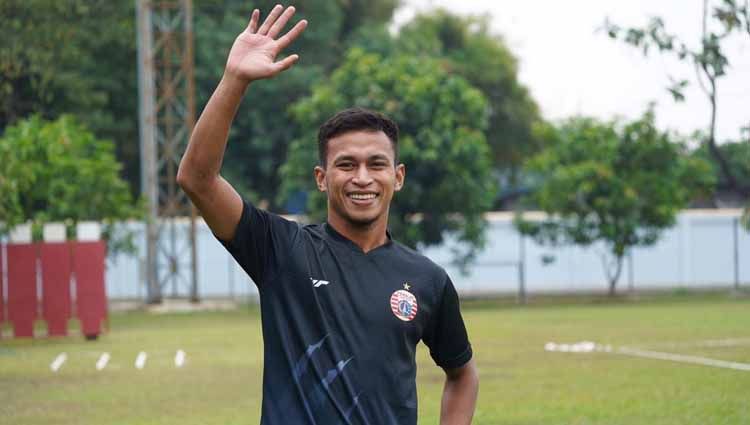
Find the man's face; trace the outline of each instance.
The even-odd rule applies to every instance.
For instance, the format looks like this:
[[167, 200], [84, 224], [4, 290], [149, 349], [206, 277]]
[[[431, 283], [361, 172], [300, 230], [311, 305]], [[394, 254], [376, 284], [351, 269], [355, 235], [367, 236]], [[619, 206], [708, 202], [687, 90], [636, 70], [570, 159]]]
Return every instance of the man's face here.
[[319, 190], [327, 192], [329, 221], [343, 221], [355, 227], [367, 227], [380, 220], [387, 221], [389, 206], [394, 193], [400, 190], [404, 182], [405, 168], [403, 164], [394, 165], [395, 155], [391, 142], [383, 131], [353, 131], [336, 136], [328, 140], [326, 168], [315, 167], [315, 177]]

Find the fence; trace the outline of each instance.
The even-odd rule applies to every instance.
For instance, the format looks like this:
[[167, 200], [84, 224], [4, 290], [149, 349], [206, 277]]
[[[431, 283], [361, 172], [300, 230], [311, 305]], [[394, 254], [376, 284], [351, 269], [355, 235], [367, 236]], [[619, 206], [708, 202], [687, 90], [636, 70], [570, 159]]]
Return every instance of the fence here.
[[[600, 255], [603, 246], [596, 245], [586, 248], [571, 246], [552, 248], [538, 245], [528, 238], [523, 238], [514, 230], [512, 213], [490, 213], [487, 217], [489, 224], [486, 247], [464, 276], [452, 264], [452, 242], [422, 250], [426, 255], [447, 269], [460, 293], [466, 295], [490, 293], [501, 294], [516, 294], [523, 286], [528, 294], [606, 291], [606, 283]], [[750, 283], [750, 233], [738, 225], [741, 210], [688, 210], [679, 214], [676, 225], [665, 232], [655, 246], [635, 249], [627, 259], [618, 289], [721, 288], [741, 287]], [[203, 298], [244, 298], [257, 296], [257, 290], [251, 281], [213, 236], [205, 223], [198, 221], [196, 238], [198, 253], [199, 295]], [[109, 299], [144, 299], [146, 292], [142, 265], [146, 242], [139, 236], [136, 256], [111, 256], [107, 262], [106, 288]], [[165, 296], [188, 297], [190, 288], [174, 287], [163, 288]], [[127, 223], [131, 229], [142, 232], [143, 226], [139, 223]]]
[[[654, 246], [635, 248], [626, 259], [618, 288], [622, 290], [686, 288], [738, 288], [750, 281], [750, 232], [742, 228], [739, 222], [742, 211], [738, 209], [686, 210], [678, 215], [676, 225], [666, 231]], [[514, 230], [512, 213], [492, 213], [487, 217], [490, 223], [487, 245], [468, 275], [462, 277], [456, 268], [450, 265], [450, 250], [445, 247], [429, 248], [423, 252], [435, 261], [445, 266], [462, 293], [514, 293], [524, 286], [527, 293], [549, 293], [607, 291], [601, 255], [605, 248], [600, 244], [584, 248], [573, 246], [554, 248], [538, 245], [528, 238], [523, 238]]]

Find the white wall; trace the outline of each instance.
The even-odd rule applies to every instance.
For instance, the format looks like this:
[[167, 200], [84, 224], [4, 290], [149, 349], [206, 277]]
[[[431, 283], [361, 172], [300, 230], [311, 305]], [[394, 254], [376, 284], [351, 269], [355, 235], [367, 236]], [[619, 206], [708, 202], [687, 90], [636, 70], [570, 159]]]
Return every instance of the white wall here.
[[[741, 214], [741, 210], [689, 210], [680, 214], [676, 225], [664, 233], [656, 246], [635, 249], [632, 256], [632, 281], [635, 289], [718, 287], [728, 288], [734, 285], [734, 222]], [[467, 294], [480, 292], [511, 293], [516, 292], [520, 281], [517, 264], [521, 259], [519, 235], [513, 227], [511, 213], [492, 213], [487, 215], [490, 223], [487, 237], [488, 243], [467, 275], [462, 275], [451, 263], [450, 243], [443, 246], [426, 249], [424, 253], [447, 269], [460, 293]], [[548, 292], [605, 291], [606, 285], [600, 255], [601, 246], [593, 246], [585, 249], [573, 246], [558, 248], [541, 247], [528, 238], [525, 242], [525, 265], [526, 287], [529, 293]], [[201, 297], [244, 297], [258, 293], [249, 278], [215, 239], [206, 225], [201, 220], [197, 225], [199, 289]], [[110, 298], [143, 298], [146, 293], [140, 264], [145, 251], [145, 242], [139, 237], [139, 258], [123, 256], [109, 258], [107, 273], [107, 293]], [[750, 233], [740, 227], [738, 234], [739, 268], [740, 285], [750, 286]], [[622, 290], [627, 289], [631, 278], [626, 262], [618, 288]], [[189, 287], [178, 285], [177, 292], [183, 295], [189, 294]], [[545, 255], [554, 257], [554, 262], [545, 265], [542, 260]], [[173, 287], [164, 288], [165, 297], [171, 295]], [[142, 224], [129, 224], [135, 229], [142, 229]]]

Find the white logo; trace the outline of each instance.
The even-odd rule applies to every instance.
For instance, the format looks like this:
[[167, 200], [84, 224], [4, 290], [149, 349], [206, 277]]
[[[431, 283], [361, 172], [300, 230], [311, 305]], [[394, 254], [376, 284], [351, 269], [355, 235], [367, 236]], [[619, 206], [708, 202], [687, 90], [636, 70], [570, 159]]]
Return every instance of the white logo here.
[[325, 285], [327, 285], [331, 282], [324, 280], [318, 280], [311, 278], [310, 279], [312, 282], [314, 287], [317, 287], [315, 288]]

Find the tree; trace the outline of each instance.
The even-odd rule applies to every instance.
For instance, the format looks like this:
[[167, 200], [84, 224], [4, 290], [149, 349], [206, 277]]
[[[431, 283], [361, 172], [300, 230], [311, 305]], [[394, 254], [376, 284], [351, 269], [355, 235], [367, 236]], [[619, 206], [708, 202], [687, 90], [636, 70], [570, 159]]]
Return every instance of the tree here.
[[[719, 145], [718, 148], [721, 153], [726, 159], [731, 172], [740, 184], [745, 185], [750, 185], [750, 142], [744, 141], [738, 142], [729, 142]], [[711, 161], [712, 157], [706, 146], [702, 145], [692, 153], [696, 157], [710, 162], [716, 185], [717, 190], [728, 187], [728, 182], [724, 179], [726, 178], [719, 168], [716, 163]], [[750, 231], [750, 207], [746, 207], [743, 212], [740, 221], [744, 228]]]
[[54, 119], [63, 114], [70, 114], [100, 137], [115, 140], [117, 156], [126, 164], [122, 172], [131, 185], [132, 193], [138, 193], [140, 176], [138, 151], [137, 72], [134, 13], [134, 1], [78, 0], [5, 0], [0, 3], [0, 15], [4, 18], [0, 30], [0, 98], [0, 130], [32, 114], [36, 114], [45, 119]]
[[55, 2], [40, 0], [23, 1], [19, 0], [8, 0], [0, 3], [0, 14], [3, 18], [3, 23], [0, 33], [4, 41], [0, 49], [0, 90], [2, 94], [0, 105], [0, 128], [10, 124], [34, 111], [40, 112], [48, 110], [53, 103], [79, 102], [88, 104], [93, 98], [90, 90], [84, 90], [78, 99], [67, 99], [59, 92], [67, 85], [75, 85], [77, 89], [83, 88], [87, 82], [72, 76], [66, 66], [80, 58], [81, 54], [77, 40], [78, 32], [67, 24], [72, 21], [80, 21], [88, 15], [88, 8], [85, 1], [75, 0]]
[[[52, 122], [34, 116], [8, 127], [0, 141], [0, 187], [10, 190], [0, 203], [0, 221], [8, 224], [2, 231], [16, 224], [31, 221], [38, 227], [45, 222], [66, 222], [70, 229], [77, 221], [88, 220], [105, 221], [105, 233], [111, 232], [114, 221], [142, 217], [142, 209], [134, 203], [126, 182], [119, 177], [121, 166], [115, 159], [112, 142], [96, 139], [92, 133], [69, 116], [63, 116]], [[127, 240], [110, 240], [110, 246], [122, 247]], [[122, 235], [127, 239], [131, 235]]]
[[447, 234], [451, 234], [466, 245], [456, 257], [459, 263], [465, 264], [482, 244], [485, 224], [482, 215], [490, 206], [495, 193], [488, 147], [482, 131], [487, 127], [487, 103], [482, 94], [463, 79], [445, 71], [437, 61], [422, 57], [408, 56], [384, 57], [355, 48], [347, 54], [344, 62], [327, 81], [316, 86], [311, 96], [301, 100], [292, 108], [295, 119], [304, 130], [303, 135], [292, 143], [287, 161], [282, 168], [285, 200], [300, 190], [309, 194], [308, 204], [310, 215], [315, 219], [324, 219], [326, 208], [325, 197], [315, 189], [311, 171], [317, 162], [316, 134], [319, 125], [336, 112], [347, 107], [358, 106], [382, 111], [400, 125], [400, 159], [407, 165], [406, 183], [402, 191], [398, 193], [391, 208], [390, 227], [400, 240], [412, 246], [437, 244], [442, 242]]
[[[703, 142], [716, 162], [723, 176], [721, 180], [730, 189], [747, 198], [750, 197], [750, 184], [740, 181], [734, 173], [727, 158], [718, 147], [715, 134], [718, 106], [718, 86], [721, 78], [725, 76], [730, 66], [730, 59], [725, 54], [722, 44], [727, 38], [736, 33], [750, 36], [750, 2], [746, 0], [741, 4], [738, 0], [723, 0], [712, 6], [710, 0], [703, 0], [702, 24], [698, 47], [691, 47], [688, 43], [667, 31], [664, 19], [660, 17], [653, 17], [645, 27], [622, 28], [606, 19], [604, 27], [610, 38], [623, 40], [625, 43], [640, 48], [646, 56], [653, 48], [664, 54], [672, 54], [679, 60], [692, 65], [696, 74], [696, 79], [710, 106], [710, 114], [709, 121]], [[689, 80], [678, 80], [668, 88], [676, 102], [684, 100], [683, 89], [689, 85]]]
[[500, 36], [491, 33], [489, 16], [460, 17], [440, 8], [429, 13], [419, 15], [401, 29], [398, 35], [396, 50], [429, 57], [437, 57], [445, 69], [463, 77], [484, 94], [489, 103], [489, 125], [484, 133], [491, 148], [494, 167], [514, 184], [518, 184], [519, 177], [518, 172], [524, 159], [539, 151], [544, 145], [542, 134], [536, 130], [543, 123], [537, 106], [527, 90], [518, 80], [518, 61]]
[[[738, 184], [750, 186], [750, 143], [743, 141], [734, 142], [730, 141], [717, 146], [718, 151], [726, 160], [727, 165], [732, 175]], [[702, 145], [694, 151], [694, 155], [711, 163], [711, 167], [717, 183], [716, 188], [720, 190], [730, 186], [730, 182], [727, 181], [718, 164], [712, 160], [712, 156], [707, 145]]]
[[26, 155], [21, 152], [17, 151], [18, 147], [6, 142], [0, 138], [0, 195], [0, 236], [7, 234], [9, 230], [16, 225], [24, 221], [24, 216], [21, 204], [21, 196], [25, 191], [29, 190], [34, 180], [31, 167], [26, 167], [19, 158]]
[[[0, 13], [3, 23], [0, 30], [0, 130], [34, 113], [45, 119], [54, 119], [63, 114], [71, 114], [99, 137], [114, 140], [116, 155], [123, 165], [121, 173], [128, 182], [133, 195], [140, 193], [140, 155], [139, 150], [135, 0], [2, 0], [0, 4]], [[311, 93], [309, 88], [340, 63], [352, 37], [363, 27], [386, 26], [398, 4], [397, 0], [309, 0], [300, 5], [298, 14], [314, 23], [297, 44], [303, 58], [297, 69], [278, 80], [254, 86], [252, 97], [240, 111], [231, 135], [231, 142], [224, 170], [244, 194], [257, 199], [274, 200], [279, 184], [278, 169], [283, 162], [289, 142], [299, 135], [299, 129], [292, 125], [286, 106]], [[205, 104], [222, 74], [228, 50], [237, 34], [246, 24], [253, 6], [267, 12], [276, 3], [265, 0], [250, 4], [243, 0], [194, 0], [194, 18], [196, 101], [197, 106]], [[274, 99], [274, 102], [253, 103], [254, 97]], [[271, 209], [281, 209], [271, 201]], [[251, 160], [255, 166], [246, 166]]]
[[588, 246], [600, 241], [606, 247], [601, 254], [610, 295], [614, 295], [622, 268], [623, 258], [632, 247], [653, 245], [664, 230], [674, 224], [676, 215], [696, 194], [709, 189], [713, 183], [710, 165], [701, 159], [688, 155], [684, 146], [674, 142], [672, 135], [655, 129], [653, 112], [649, 110], [640, 118], [631, 122], [600, 122], [592, 118], [572, 118], [560, 126], [553, 144], [528, 162], [527, 171], [539, 178], [539, 184], [526, 201], [534, 204], [547, 213], [548, 218], [534, 222], [524, 220], [522, 213], [517, 216], [516, 225], [522, 233], [530, 235], [540, 243], [554, 245], [566, 243]]

